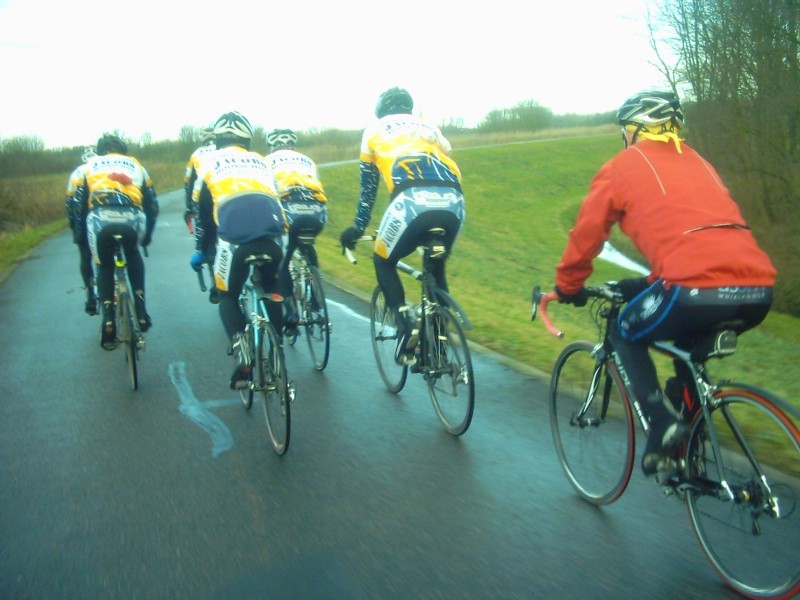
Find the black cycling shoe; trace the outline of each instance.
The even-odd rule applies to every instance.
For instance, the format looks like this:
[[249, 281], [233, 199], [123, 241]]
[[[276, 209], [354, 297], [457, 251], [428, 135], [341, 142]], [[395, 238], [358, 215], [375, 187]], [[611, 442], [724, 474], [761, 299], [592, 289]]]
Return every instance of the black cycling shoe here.
[[116, 333], [116, 328], [114, 307], [109, 303], [105, 303], [103, 310], [103, 322], [101, 328], [101, 346], [106, 350], [110, 351], [116, 349], [118, 345]]
[[94, 316], [98, 314], [97, 305], [97, 301], [96, 296], [92, 295], [87, 298], [85, 305], [85, 312], [90, 316]]
[[252, 367], [249, 365], [245, 365], [237, 364], [231, 376], [230, 383], [230, 389], [237, 390], [246, 389], [249, 385], [252, 375]]
[[134, 296], [136, 313], [139, 326], [141, 332], [145, 332], [152, 326], [152, 322], [151, 318], [147, 312], [143, 296], [137, 292]]
[[642, 469], [645, 475], [649, 475], [674, 470], [677, 465], [677, 452], [687, 440], [690, 430], [684, 422], [677, 420], [669, 420], [662, 426], [653, 428], [648, 436], [642, 461]]
[[395, 354], [395, 361], [400, 365], [410, 365], [416, 363], [415, 349], [418, 343], [419, 329], [410, 322], [404, 311], [398, 314], [398, 341]]
[[231, 353], [237, 361], [237, 363], [230, 380], [230, 387], [235, 390], [247, 388], [252, 377], [252, 366], [250, 362], [250, 351], [248, 341], [244, 332], [234, 334], [231, 345]]

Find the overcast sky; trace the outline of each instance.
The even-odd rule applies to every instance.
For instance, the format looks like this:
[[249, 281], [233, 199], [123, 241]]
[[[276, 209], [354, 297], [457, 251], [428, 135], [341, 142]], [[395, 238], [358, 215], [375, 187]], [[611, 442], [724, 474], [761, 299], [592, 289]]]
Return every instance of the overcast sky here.
[[361, 129], [373, 115], [375, 101], [383, 89], [397, 85], [408, 88], [415, 100], [415, 110], [439, 124], [461, 118], [466, 126], [474, 126], [493, 109], [507, 108], [531, 99], [559, 114], [614, 111], [626, 97], [642, 88], [664, 84], [649, 46], [645, 15], [648, 0], [609, 0], [543, 1], [495, 0], [471, 3], [461, 0], [288, 0], [284, 2], [232, 0], [201, 1], [159, 0], [0, 0], [0, 139], [21, 135], [37, 135], [50, 147], [92, 144], [104, 131], [118, 129], [134, 140], [149, 132], [153, 140], [177, 139], [182, 125], [206, 126], [226, 111], [239, 110], [255, 124], [264, 127]]

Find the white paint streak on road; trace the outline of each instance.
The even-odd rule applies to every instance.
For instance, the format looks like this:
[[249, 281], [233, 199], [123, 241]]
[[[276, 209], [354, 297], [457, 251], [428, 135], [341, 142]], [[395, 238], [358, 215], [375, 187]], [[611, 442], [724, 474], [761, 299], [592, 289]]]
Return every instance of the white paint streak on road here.
[[222, 453], [231, 449], [234, 445], [233, 437], [230, 431], [222, 421], [210, 411], [208, 407], [226, 406], [240, 402], [236, 399], [226, 400], [216, 400], [201, 402], [196, 398], [185, 374], [185, 363], [179, 362], [169, 364], [169, 376], [180, 397], [179, 411], [207, 432], [211, 438], [212, 444], [212, 457], [216, 458]]

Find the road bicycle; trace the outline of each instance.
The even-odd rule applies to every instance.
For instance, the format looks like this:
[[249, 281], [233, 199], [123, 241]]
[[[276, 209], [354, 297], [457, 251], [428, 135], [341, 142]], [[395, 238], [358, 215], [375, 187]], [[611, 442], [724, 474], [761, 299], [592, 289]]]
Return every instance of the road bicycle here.
[[[269, 440], [276, 454], [284, 455], [289, 447], [291, 427], [291, 404], [294, 398], [294, 388], [288, 379], [286, 364], [281, 340], [268, 315], [267, 306], [269, 302], [281, 303], [283, 298], [276, 294], [267, 293], [261, 285], [259, 267], [273, 259], [269, 254], [248, 255], [244, 261], [251, 269], [251, 273], [242, 289], [239, 298], [240, 308], [249, 321], [245, 328], [244, 353], [252, 368], [246, 387], [239, 390], [242, 407], [248, 411], [252, 408], [254, 396], [258, 395], [263, 407]], [[206, 291], [201, 269], [199, 275], [201, 291]]]
[[[397, 364], [395, 357], [398, 340], [397, 314], [387, 306], [380, 287], [376, 286], [372, 295], [370, 307], [370, 327], [373, 351], [382, 380], [390, 392], [397, 393], [403, 389], [409, 372], [421, 374], [426, 383], [436, 415], [446, 431], [455, 436], [463, 435], [469, 427], [473, 416], [475, 399], [475, 384], [470, 350], [464, 331], [473, 328], [466, 315], [451, 294], [437, 287], [431, 269], [432, 261], [445, 259], [446, 248], [443, 239], [445, 231], [441, 228], [430, 228], [418, 249], [422, 255], [422, 272], [400, 260], [397, 269], [421, 283], [420, 303], [407, 308], [415, 316], [420, 333], [412, 364]], [[356, 262], [355, 256], [345, 247], [345, 252], [352, 263]], [[374, 240], [374, 236], [363, 236], [361, 240]]]
[[145, 340], [138, 321], [133, 293], [128, 276], [126, 256], [121, 241], [122, 235], [114, 235], [114, 294], [113, 299], [116, 333], [115, 348], [122, 344], [124, 348], [131, 386], [132, 390], [138, 390], [138, 370], [139, 352], [145, 350]]
[[299, 328], [303, 328], [315, 370], [322, 371], [327, 365], [330, 353], [330, 334], [332, 330], [320, 272], [313, 264], [312, 259], [316, 234], [314, 230], [299, 230], [298, 235], [298, 246], [291, 258], [289, 269], [293, 285], [293, 296], [290, 300], [294, 313], [299, 316], [298, 329], [287, 329], [285, 333], [286, 340], [291, 345], [295, 345], [299, 332]]
[[[666, 341], [653, 342], [650, 349], [682, 364], [691, 376], [681, 383], [676, 409], [689, 425], [690, 435], [679, 453], [676, 469], [655, 478], [667, 495], [675, 496], [685, 503], [701, 550], [724, 581], [742, 595], [757, 598], [787, 598], [800, 592], [800, 514], [796, 505], [800, 492], [800, 410], [773, 394], [750, 384], [713, 380], [706, 363], [712, 358], [723, 358], [735, 353], [739, 322], [731, 321], [700, 337], [691, 349], [685, 351]], [[600, 342], [576, 341], [567, 345], [556, 360], [549, 391], [550, 423], [558, 459], [570, 483], [583, 499], [595, 505], [605, 505], [619, 499], [629, 482], [634, 466], [636, 419], [646, 434], [651, 426], [634, 394], [608, 334], [609, 325], [616, 320], [625, 301], [613, 282], [587, 289], [590, 313], [599, 333]], [[561, 338], [564, 334], [554, 326], [547, 313], [547, 303], [559, 299], [555, 292], [542, 293], [538, 286], [533, 291], [532, 320], [539, 314], [549, 332]]]

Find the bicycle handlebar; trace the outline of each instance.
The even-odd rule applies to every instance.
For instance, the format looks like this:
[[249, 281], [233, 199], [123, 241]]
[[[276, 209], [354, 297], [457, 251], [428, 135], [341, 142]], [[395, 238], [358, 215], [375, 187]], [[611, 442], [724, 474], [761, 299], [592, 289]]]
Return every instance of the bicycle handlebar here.
[[[353, 264], [357, 264], [357, 259], [355, 255], [350, 248], [343, 246], [343, 252], [349, 261]], [[362, 235], [357, 241], [375, 241], [375, 235]]]
[[[531, 320], [535, 321], [537, 314], [541, 314], [541, 319], [549, 333], [559, 338], [564, 337], [564, 332], [553, 325], [552, 321], [547, 312], [547, 306], [552, 301], [560, 302], [560, 298], [555, 291], [545, 292], [541, 291], [540, 286], [537, 285], [533, 287], [532, 296], [532, 307]], [[608, 282], [599, 287], [586, 287], [585, 290], [588, 297], [595, 298], [601, 298], [619, 304], [624, 302], [619, 291], [615, 286], [615, 282]]]
[[541, 320], [549, 333], [559, 338], [563, 337], [564, 333], [553, 325], [552, 321], [547, 312], [547, 306], [552, 300], [559, 301], [559, 297], [555, 291], [547, 292], [542, 292], [540, 286], [536, 285], [532, 291], [532, 305], [531, 320], [535, 321], [537, 314], [541, 314]]

